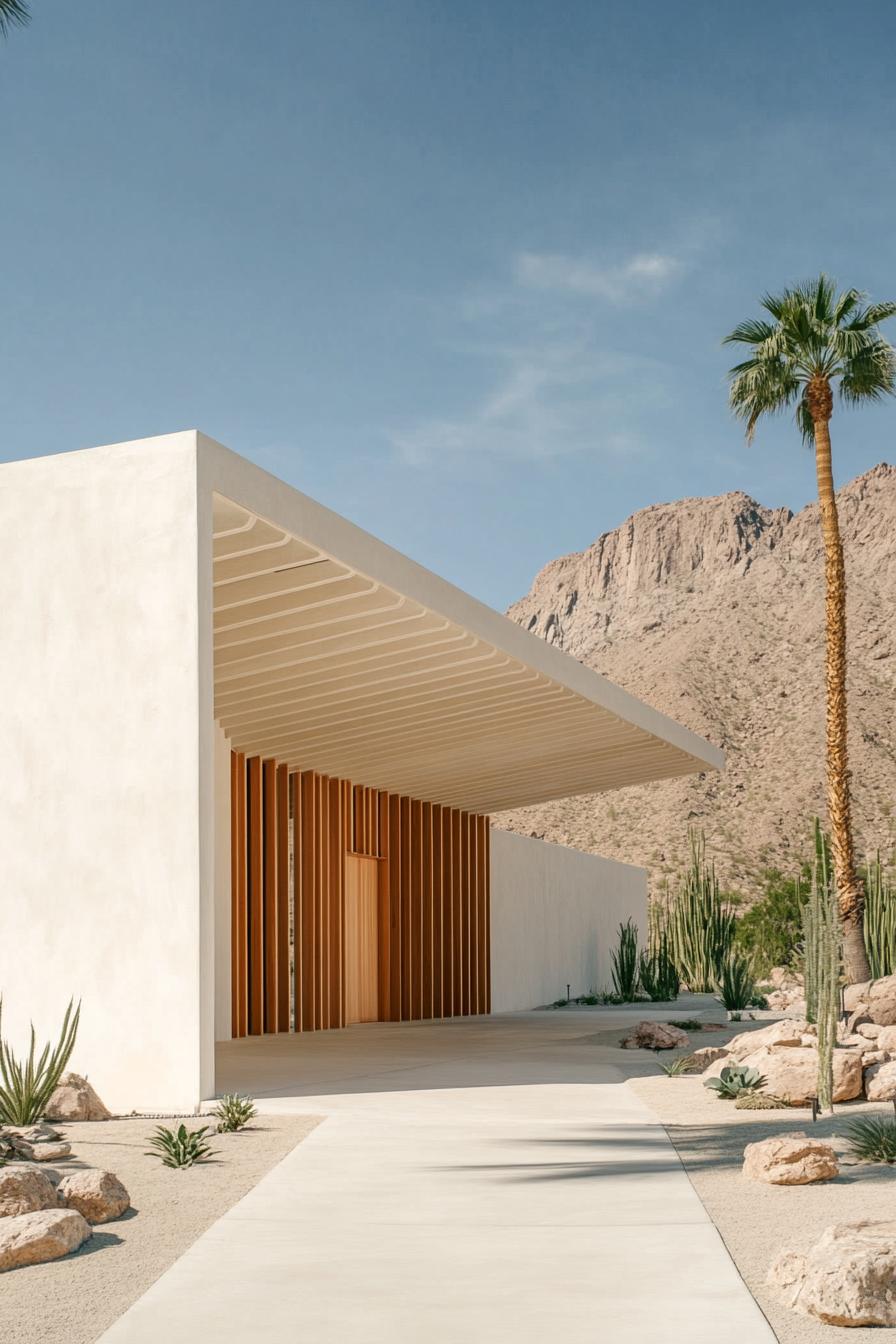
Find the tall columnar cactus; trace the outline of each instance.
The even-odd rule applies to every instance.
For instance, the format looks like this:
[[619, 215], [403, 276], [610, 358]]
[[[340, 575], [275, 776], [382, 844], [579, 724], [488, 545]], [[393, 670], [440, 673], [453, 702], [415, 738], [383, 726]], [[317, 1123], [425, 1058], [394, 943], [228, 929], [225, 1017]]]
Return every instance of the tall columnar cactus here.
[[896, 969], [896, 887], [883, 869], [879, 852], [875, 859], [867, 864], [865, 876], [865, 909], [864, 936], [872, 977], [877, 978], [893, 974]]
[[803, 914], [804, 942], [804, 972], [808, 1020], [816, 1022], [818, 1043], [818, 1064], [817, 1095], [820, 1109], [832, 1110], [833, 1092], [833, 1052], [836, 1042], [840, 995], [841, 937], [837, 897], [831, 869], [827, 839], [816, 820], [815, 833], [816, 855], [810, 892]]
[[679, 889], [669, 906], [667, 927], [670, 936], [673, 954], [681, 980], [695, 993], [708, 993], [714, 991], [734, 936], [735, 916], [724, 905], [713, 863], [707, 863], [705, 852], [705, 836], [691, 829], [689, 836], [691, 859], [689, 867], [681, 877]]

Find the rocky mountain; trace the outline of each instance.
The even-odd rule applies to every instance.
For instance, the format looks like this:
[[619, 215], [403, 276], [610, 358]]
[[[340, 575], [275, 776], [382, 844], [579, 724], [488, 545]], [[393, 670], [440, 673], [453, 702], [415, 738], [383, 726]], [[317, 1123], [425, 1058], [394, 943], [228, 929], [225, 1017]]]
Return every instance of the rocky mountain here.
[[[725, 887], [754, 899], [762, 869], [774, 865], [790, 871], [809, 850], [808, 828], [814, 815], [823, 815], [824, 688], [823, 559], [816, 504], [794, 515], [786, 508], [767, 508], [740, 492], [714, 498], [685, 500], [644, 508], [587, 549], [549, 563], [508, 614], [524, 626], [719, 745], [727, 752], [726, 771], [523, 809], [495, 819], [498, 825], [648, 867], [653, 890], [661, 889], [685, 860], [688, 825], [703, 827]], [[896, 794], [896, 467], [883, 463], [840, 490], [839, 499], [848, 581], [850, 740], [856, 832], [860, 852], [894, 848]]]

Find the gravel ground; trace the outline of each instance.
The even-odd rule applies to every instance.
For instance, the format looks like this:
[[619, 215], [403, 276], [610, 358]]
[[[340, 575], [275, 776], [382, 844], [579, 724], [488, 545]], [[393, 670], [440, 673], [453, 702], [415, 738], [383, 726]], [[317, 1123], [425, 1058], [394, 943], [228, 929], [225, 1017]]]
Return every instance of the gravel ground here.
[[[778, 1135], [802, 1130], [829, 1139], [842, 1155], [848, 1148], [840, 1137], [845, 1119], [879, 1110], [892, 1114], [890, 1104], [847, 1103], [837, 1106], [835, 1116], [821, 1119], [813, 1126], [810, 1111], [796, 1108], [778, 1112], [739, 1111], [704, 1088], [699, 1077], [668, 1078], [655, 1069], [645, 1076], [643, 1060], [646, 1052], [618, 1052], [619, 1061], [629, 1075], [629, 1084], [662, 1121], [686, 1168], [699, 1197], [724, 1240], [740, 1272], [782, 1344], [831, 1344], [837, 1337], [853, 1344], [881, 1344], [896, 1337], [896, 1329], [832, 1327], [798, 1314], [785, 1305], [778, 1290], [765, 1286], [767, 1270], [782, 1248], [809, 1249], [833, 1223], [870, 1219], [891, 1220], [896, 1208], [896, 1168], [859, 1164], [844, 1166], [838, 1179], [815, 1186], [776, 1187], [745, 1180], [740, 1173], [745, 1144]], [[732, 1032], [710, 1036], [700, 1032], [692, 1035], [692, 1045], [724, 1042]], [[628, 1065], [628, 1053], [642, 1057]]]
[[[57, 1126], [72, 1145], [72, 1162], [51, 1164], [60, 1172], [87, 1166], [115, 1171], [128, 1189], [133, 1206], [123, 1218], [96, 1228], [93, 1237], [76, 1253], [59, 1261], [12, 1270], [0, 1275], [0, 1340], [5, 1344], [92, 1344], [201, 1234], [246, 1193], [319, 1123], [313, 1116], [259, 1116], [242, 1132], [214, 1136], [215, 1159], [185, 1170], [169, 1170], [155, 1157], [146, 1156], [146, 1140], [159, 1122], [175, 1128], [179, 1120], [120, 1119]], [[192, 1129], [205, 1122], [196, 1116], [184, 1122]]]

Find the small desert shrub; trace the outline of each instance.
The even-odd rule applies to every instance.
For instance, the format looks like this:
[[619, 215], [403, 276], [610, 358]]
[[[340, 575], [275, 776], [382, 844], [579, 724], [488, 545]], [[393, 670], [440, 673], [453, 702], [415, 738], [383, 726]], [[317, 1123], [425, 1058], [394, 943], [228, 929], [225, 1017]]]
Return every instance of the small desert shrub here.
[[217, 1122], [217, 1132], [234, 1132], [246, 1126], [257, 1114], [256, 1108], [249, 1097], [236, 1094], [229, 1094], [222, 1097], [218, 1102], [212, 1113]]
[[684, 1019], [680, 1020], [670, 1020], [668, 1025], [687, 1031], [699, 1031], [703, 1030], [703, 1023], [694, 1019]]
[[[80, 1002], [76, 1009], [71, 999], [65, 1012], [58, 1042], [52, 1050], [49, 1043], [45, 1045], [39, 1057], [36, 1057], [36, 1042], [33, 1024], [30, 1035], [30, 1045], [27, 1061], [18, 1060], [0, 1031], [0, 1123], [17, 1126], [31, 1125], [41, 1118], [68, 1062], [75, 1044], [79, 1022]], [[2, 1026], [2, 998], [0, 998], [0, 1026]]]
[[742, 1065], [730, 1065], [723, 1068], [719, 1077], [708, 1078], [704, 1083], [705, 1087], [716, 1092], [721, 1099], [731, 1100], [736, 1098], [743, 1092], [760, 1091], [767, 1082], [767, 1078], [759, 1073], [756, 1069]]
[[581, 1004], [589, 1006], [594, 1006], [599, 1004], [600, 1000], [597, 994], [593, 993], [589, 993], [589, 994], [581, 996], [578, 1001]]
[[802, 939], [802, 911], [811, 878], [811, 866], [804, 862], [798, 876], [787, 877], [779, 869], [768, 869], [760, 876], [765, 893], [751, 908], [738, 918], [735, 933], [735, 946], [752, 958], [758, 973], [765, 976], [773, 967], [790, 964]]
[[746, 955], [732, 947], [727, 953], [721, 965], [718, 983], [718, 992], [724, 1006], [729, 1010], [743, 1010], [750, 1006], [755, 994], [755, 981], [751, 959]]
[[187, 1168], [212, 1156], [213, 1152], [205, 1136], [211, 1132], [210, 1127], [204, 1127], [189, 1132], [182, 1122], [175, 1132], [163, 1126], [158, 1126], [153, 1135], [148, 1141], [153, 1151], [145, 1155], [158, 1156], [166, 1167], [177, 1168]]
[[618, 945], [612, 956], [612, 977], [615, 991], [620, 997], [620, 1002], [633, 1002], [638, 988], [638, 958], [637, 947], [638, 929], [630, 918], [625, 924], [620, 923], [618, 933]]
[[691, 1071], [695, 1066], [695, 1061], [693, 1055], [689, 1054], [673, 1058], [669, 1063], [658, 1060], [661, 1068], [666, 1075], [670, 1077], [675, 1077], [684, 1075]]
[[896, 1160], [896, 1119], [886, 1115], [869, 1115], [852, 1120], [844, 1126], [844, 1136], [850, 1144], [853, 1153], [861, 1162], [893, 1164]]
[[756, 1091], [743, 1091], [735, 1098], [735, 1109], [757, 1110], [789, 1109], [789, 1103], [782, 1098], [773, 1094]]

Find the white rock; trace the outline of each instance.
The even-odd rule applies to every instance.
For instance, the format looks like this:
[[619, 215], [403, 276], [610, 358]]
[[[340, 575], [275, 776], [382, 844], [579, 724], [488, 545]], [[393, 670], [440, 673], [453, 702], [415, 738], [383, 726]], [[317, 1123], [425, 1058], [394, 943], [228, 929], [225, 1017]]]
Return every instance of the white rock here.
[[876, 1040], [876, 1045], [878, 1049], [896, 1052], [896, 1026], [886, 1026], [880, 1028]]
[[866, 1068], [864, 1076], [865, 1093], [869, 1101], [883, 1101], [896, 1099], [896, 1061], [884, 1060]]
[[0, 1271], [61, 1258], [75, 1250], [92, 1235], [92, 1229], [79, 1212], [67, 1209], [47, 1209], [0, 1220]]
[[13, 1165], [0, 1168], [0, 1218], [13, 1217], [46, 1209], [54, 1209], [58, 1206], [55, 1188], [51, 1181], [39, 1170], [30, 1166]]
[[61, 1140], [63, 1136], [58, 1130], [43, 1122], [38, 1122], [34, 1124], [21, 1126], [5, 1125], [0, 1129], [0, 1133], [9, 1138], [15, 1143], [19, 1141], [26, 1142], [30, 1144], [57, 1141]]
[[130, 1206], [130, 1198], [127, 1190], [118, 1178], [111, 1172], [94, 1169], [86, 1169], [77, 1171], [65, 1176], [58, 1187], [60, 1202], [66, 1206], [75, 1209], [91, 1224], [105, 1223], [121, 1216]]
[[776, 1185], [803, 1185], [832, 1179], [839, 1174], [839, 1167], [835, 1152], [830, 1144], [808, 1137], [803, 1131], [774, 1137], [747, 1145], [744, 1151], [743, 1174], [746, 1178]]
[[814, 1035], [814, 1031], [809, 1031], [810, 1024], [796, 1019], [771, 1022], [768, 1026], [752, 1031], [743, 1032], [732, 1038], [727, 1047], [733, 1058], [741, 1059], [761, 1048], [773, 1045], [799, 1046], [804, 1035]]
[[879, 979], [847, 986], [844, 992], [844, 999], [847, 1010], [853, 1013], [859, 1012], [872, 1022], [884, 1026], [896, 1025], [896, 974]]
[[884, 1029], [875, 1023], [867, 1022], [859, 1024], [856, 1028], [857, 1034], [871, 1040], [875, 1040]]
[[877, 1050], [867, 1050], [862, 1052], [861, 1056], [863, 1068], [867, 1068], [872, 1065], [882, 1063], [886, 1061], [890, 1058], [888, 1052]]
[[67, 1158], [71, 1153], [71, 1145], [66, 1142], [54, 1143], [50, 1142], [44, 1143], [29, 1144], [22, 1140], [15, 1142], [16, 1151], [26, 1158], [33, 1162], [58, 1161]]
[[[794, 1104], [805, 1104], [817, 1094], [818, 1053], [816, 1048], [800, 1047], [792, 1048], [777, 1046], [757, 1051], [740, 1061], [747, 1066], [754, 1068], [767, 1079], [764, 1090]], [[834, 1079], [833, 1100], [838, 1103], [861, 1095], [863, 1083], [861, 1057], [857, 1051], [835, 1049], [833, 1057], [833, 1075]]]
[[789, 1303], [796, 1311], [831, 1325], [852, 1327], [896, 1325], [896, 1222], [860, 1222], [835, 1225], [827, 1229], [817, 1244], [805, 1256], [787, 1249], [770, 1268], [768, 1282], [786, 1289]]
[[97, 1121], [110, 1119], [111, 1115], [87, 1079], [75, 1073], [69, 1072], [63, 1074], [57, 1087], [51, 1097], [46, 1110], [46, 1117], [51, 1120], [66, 1122]]

